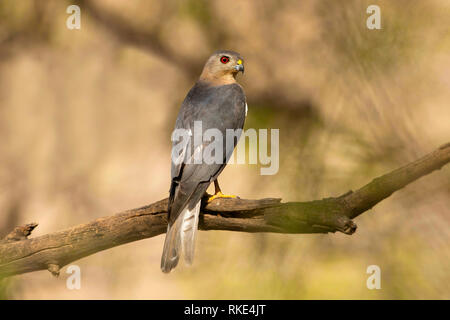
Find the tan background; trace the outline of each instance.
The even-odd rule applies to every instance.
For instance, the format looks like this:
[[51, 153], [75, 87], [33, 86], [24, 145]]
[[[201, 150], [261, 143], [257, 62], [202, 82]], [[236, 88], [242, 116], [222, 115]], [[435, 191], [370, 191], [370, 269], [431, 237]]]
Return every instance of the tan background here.
[[[240, 80], [248, 95], [249, 112], [246, 128], [280, 128], [280, 170], [276, 176], [260, 176], [258, 166], [232, 165], [222, 173], [222, 190], [247, 198], [282, 197], [285, 201], [306, 200], [339, 195], [428, 152], [450, 140], [450, 3], [444, 0], [348, 1], [156, 1], [60, 1], [2, 0], [0, 6], [0, 237], [17, 224], [39, 221], [34, 237], [167, 197], [170, 172], [170, 135], [179, 106], [200, 71], [201, 66], [211, 52], [221, 48], [239, 51], [245, 58], [246, 73]], [[357, 219], [358, 229], [356, 235], [283, 235], [222, 232], [200, 232], [194, 267], [179, 266], [170, 276], [160, 273], [159, 265], [163, 236], [121, 246], [77, 261], [82, 271], [82, 288], [78, 291], [65, 289], [65, 267], [57, 280], [46, 271], [18, 276], [0, 283], [0, 297], [17, 299], [186, 298], [246, 298], [287, 299], [320, 298], [411, 299], [450, 298], [449, 258], [450, 166], [405, 188]], [[366, 289], [366, 267], [374, 263], [382, 267], [382, 290]], [[366, 29], [367, 5], [379, 4], [382, 16], [382, 31]], [[81, 8], [81, 30], [66, 29], [66, 7], [77, 2]]]

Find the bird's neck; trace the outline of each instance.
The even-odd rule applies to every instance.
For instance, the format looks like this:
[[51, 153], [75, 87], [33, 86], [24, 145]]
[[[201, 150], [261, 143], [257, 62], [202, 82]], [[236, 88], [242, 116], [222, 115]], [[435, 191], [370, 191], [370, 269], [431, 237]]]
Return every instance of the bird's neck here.
[[201, 82], [205, 82], [211, 85], [215, 86], [222, 85], [226, 85], [236, 83], [235, 75], [231, 73], [222, 74], [216, 75], [218, 74], [212, 74], [208, 72], [203, 71], [199, 79]]

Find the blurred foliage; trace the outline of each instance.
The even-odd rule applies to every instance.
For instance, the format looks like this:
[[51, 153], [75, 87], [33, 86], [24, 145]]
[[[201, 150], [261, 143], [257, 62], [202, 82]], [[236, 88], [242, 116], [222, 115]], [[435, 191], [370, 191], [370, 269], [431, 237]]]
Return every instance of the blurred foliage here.
[[[446, 0], [395, 1], [381, 0], [316, 1], [270, 0], [228, 2], [199, 0], [68, 1], [4, 0], [0, 2], [0, 235], [6, 234], [15, 224], [37, 221], [36, 236], [166, 197], [169, 185], [170, 135], [179, 106], [209, 53], [218, 49], [238, 50], [245, 58], [246, 74], [239, 79], [246, 91], [249, 108], [246, 128], [280, 128], [280, 172], [275, 176], [259, 176], [259, 166], [232, 165], [220, 176], [223, 190], [247, 198], [282, 197], [285, 201], [306, 200], [339, 195], [428, 152], [450, 139], [450, 32], [450, 6]], [[66, 290], [64, 269], [57, 281], [46, 272], [22, 275], [0, 285], [0, 298], [193, 298], [300, 299], [304, 298], [425, 299], [450, 297], [450, 280], [447, 270], [449, 258], [450, 171], [447, 166], [400, 191], [357, 219], [358, 231], [352, 238], [344, 235], [291, 235], [200, 232], [196, 260], [192, 268], [181, 266], [168, 277], [158, 270], [163, 236], [108, 250], [76, 262], [82, 269], [82, 291]], [[67, 5], [75, 3], [81, 6], [82, 30], [68, 30], [65, 25]], [[375, 263], [382, 269], [382, 290], [366, 289], [366, 268]], [[367, 5], [378, 4], [381, 8], [382, 30], [366, 29]]]

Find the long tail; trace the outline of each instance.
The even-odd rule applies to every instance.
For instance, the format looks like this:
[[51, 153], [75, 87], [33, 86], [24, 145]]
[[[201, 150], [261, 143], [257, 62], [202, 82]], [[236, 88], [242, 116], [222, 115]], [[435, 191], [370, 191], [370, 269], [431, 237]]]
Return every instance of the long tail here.
[[167, 273], [177, 266], [181, 252], [183, 252], [186, 263], [191, 265], [193, 261], [195, 248], [195, 242], [199, 216], [201, 200], [192, 208], [186, 207], [171, 226], [168, 226], [161, 261], [161, 270], [166, 273]]

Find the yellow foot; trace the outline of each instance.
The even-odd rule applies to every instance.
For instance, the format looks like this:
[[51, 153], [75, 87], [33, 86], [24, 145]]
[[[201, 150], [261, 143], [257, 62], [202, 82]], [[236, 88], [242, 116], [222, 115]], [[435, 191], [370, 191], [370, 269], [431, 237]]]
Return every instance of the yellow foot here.
[[237, 198], [237, 196], [233, 195], [225, 195], [221, 192], [219, 192], [214, 195], [209, 197], [207, 203], [211, 202], [217, 198]]

